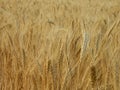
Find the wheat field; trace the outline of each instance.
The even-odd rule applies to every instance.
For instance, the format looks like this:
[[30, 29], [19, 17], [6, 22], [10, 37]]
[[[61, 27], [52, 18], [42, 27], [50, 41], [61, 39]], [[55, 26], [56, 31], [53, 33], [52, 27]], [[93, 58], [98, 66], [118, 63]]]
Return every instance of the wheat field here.
[[0, 0], [0, 90], [120, 90], [120, 0]]

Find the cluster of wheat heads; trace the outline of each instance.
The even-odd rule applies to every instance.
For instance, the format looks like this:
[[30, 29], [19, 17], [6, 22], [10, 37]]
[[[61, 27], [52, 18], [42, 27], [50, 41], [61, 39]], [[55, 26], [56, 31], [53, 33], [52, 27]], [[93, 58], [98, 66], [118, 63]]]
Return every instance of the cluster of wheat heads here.
[[92, 1], [93, 0], [57, 0], [59, 1], [53, 0], [0, 0], [0, 90], [120, 90], [120, 72], [119, 74], [120, 67], [120, 13], [119, 0], [99, 0], [101, 1], [96, 0]]

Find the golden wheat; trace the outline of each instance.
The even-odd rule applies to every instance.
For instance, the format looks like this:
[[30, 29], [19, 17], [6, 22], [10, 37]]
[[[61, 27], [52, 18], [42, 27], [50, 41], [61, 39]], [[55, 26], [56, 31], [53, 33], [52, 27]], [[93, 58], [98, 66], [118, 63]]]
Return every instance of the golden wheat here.
[[82, 0], [35, 0], [0, 0], [0, 90], [119, 90], [120, 88], [120, 52], [120, 1], [118, 0]]

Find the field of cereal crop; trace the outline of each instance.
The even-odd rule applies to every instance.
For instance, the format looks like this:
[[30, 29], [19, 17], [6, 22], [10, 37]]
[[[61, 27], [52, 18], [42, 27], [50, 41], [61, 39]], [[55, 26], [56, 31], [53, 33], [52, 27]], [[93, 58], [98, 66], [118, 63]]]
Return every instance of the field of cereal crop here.
[[120, 90], [120, 0], [0, 0], [0, 90]]

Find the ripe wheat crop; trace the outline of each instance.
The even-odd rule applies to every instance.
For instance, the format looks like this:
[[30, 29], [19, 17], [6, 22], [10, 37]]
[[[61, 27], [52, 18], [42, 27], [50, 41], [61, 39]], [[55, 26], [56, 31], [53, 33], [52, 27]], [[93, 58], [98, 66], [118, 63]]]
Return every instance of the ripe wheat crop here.
[[120, 0], [0, 0], [0, 90], [120, 90]]

